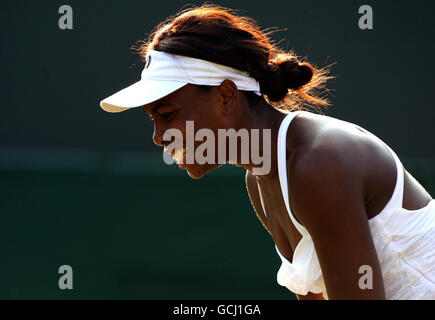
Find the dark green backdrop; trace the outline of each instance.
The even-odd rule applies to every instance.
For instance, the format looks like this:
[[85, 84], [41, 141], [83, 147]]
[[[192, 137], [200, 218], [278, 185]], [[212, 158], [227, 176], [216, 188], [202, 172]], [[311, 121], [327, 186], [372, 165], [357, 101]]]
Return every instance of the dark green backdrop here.
[[[270, 238], [255, 216], [244, 187], [244, 172], [238, 168], [224, 167], [198, 181], [193, 181], [180, 169], [166, 166], [161, 159], [161, 150], [151, 142], [152, 124], [139, 109], [117, 114], [104, 113], [99, 107], [99, 100], [139, 79], [143, 64], [129, 49], [158, 23], [181, 8], [185, 1], [3, 1], [0, 6], [0, 89], [1, 95], [0, 140], [0, 299], [129, 298], [271, 298], [294, 299], [293, 295], [275, 282], [280, 262]], [[356, 123], [375, 133], [395, 150], [407, 168], [431, 193], [435, 195], [434, 90], [434, 41], [433, 4], [428, 1], [216, 1], [257, 19], [263, 28], [272, 27], [287, 28], [274, 36], [275, 40], [286, 39], [281, 45], [311, 59], [318, 67], [336, 62], [331, 72], [338, 77], [331, 83], [333, 107], [329, 108], [328, 115]], [[358, 25], [358, 7], [364, 4], [372, 5], [374, 13], [374, 30], [359, 30]], [[62, 291], [58, 287], [58, 267], [65, 264], [74, 269], [74, 289]], [[58, 8], [65, 3], [73, 7], [74, 30], [60, 30]]]

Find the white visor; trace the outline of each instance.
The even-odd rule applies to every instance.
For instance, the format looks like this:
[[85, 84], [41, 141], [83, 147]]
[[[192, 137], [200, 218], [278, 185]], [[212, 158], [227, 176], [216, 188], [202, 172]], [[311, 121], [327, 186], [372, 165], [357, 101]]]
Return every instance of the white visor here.
[[101, 108], [109, 112], [120, 112], [128, 109], [142, 106], [153, 102], [166, 96], [179, 89], [187, 84], [218, 86], [226, 79], [232, 80], [235, 83], [239, 90], [252, 91], [261, 96], [259, 83], [246, 72], [240, 71], [236, 69], [204, 60], [183, 56], [166, 53], [161, 51], [149, 50], [147, 54], [145, 66], [141, 75], [141, 80], [121, 90], [101, 101], [100, 104]]

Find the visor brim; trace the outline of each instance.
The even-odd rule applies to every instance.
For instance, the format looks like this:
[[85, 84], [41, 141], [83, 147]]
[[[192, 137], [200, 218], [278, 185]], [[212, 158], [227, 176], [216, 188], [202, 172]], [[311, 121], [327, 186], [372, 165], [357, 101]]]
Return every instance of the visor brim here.
[[128, 109], [142, 106], [158, 100], [174, 92], [187, 84], [187, 83], [175, 81], [157, 80], [144, 79], [146, 80], [141, 80], [125, 88], [106, 98], [100, 102], [100, 105], [103, 110], [114, 113], [124, 111]]

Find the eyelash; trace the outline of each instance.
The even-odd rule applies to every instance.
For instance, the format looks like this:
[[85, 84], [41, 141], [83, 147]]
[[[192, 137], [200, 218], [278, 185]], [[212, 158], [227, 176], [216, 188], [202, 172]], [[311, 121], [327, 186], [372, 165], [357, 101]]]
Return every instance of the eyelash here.
[[161, 118], [162, 117], [165, 120], [169, 120], [172, 116], [173, 115], [175, 114], [175, 111], [171, 111], [173, 112], [162, 113], [164, 114], [159, 114]]
[[[163, 114], [157, 113], [157, 114], [166, 121], [168, 121], [171, 117], [172, 119], [172, 115], [176, 113], [176, 111], [170, 111], [172, 112], [162, 113]], [[154, 120], [153, 116], [145, 111], [144, 112], [150, 117], [148, 118], [152, 121], [154, 121]]]

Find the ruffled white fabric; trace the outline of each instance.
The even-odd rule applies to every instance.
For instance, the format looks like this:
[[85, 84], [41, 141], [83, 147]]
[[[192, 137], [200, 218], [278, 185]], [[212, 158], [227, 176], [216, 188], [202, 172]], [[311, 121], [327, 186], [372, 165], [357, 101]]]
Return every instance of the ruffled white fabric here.
[[393, 207], [384, 210], [378, 215], [369, 221], [370, 229], [381, 267], [387, 299], [400, 300], [435, 299], [435, 200], [432, 200], [427, 206], [421, 209], [411, 211], [403, 208]]
[[[426, 206], [418, 210], [407, 210], [402, 207], [403, 199], [403, 186], [404, 182], [403, 167], [397, 155], [384, 142], [368, 131], [355, 124], [360, 129], [376, 138], [388, 149], [395, 159], [397, 170], [397, 180], [393, 195], [383, 210], [376, 216], [368, 221], [381, 267], [385, 291], [387, 299], [435, 299], [435, 199]], [[323, 295], [328, 300], [328, 296], [321, 269], [312, 239], [305, 227], [299, 224], [293, 216], [289, 206], [286, 163], [286, 136], [288, 127], [295, 116], [305, 111], [290, 112], [283, 121], [280, 127], [278, 135], [278, 167], [280, 183], [285, 203], [292, 222], [303, 237], [295, 248], [292, 263], [281, 254], [276, 245], [275, 247], [281, 259], [282, 263], [277, 275], [277, 282], [297, 294], [305, 295], [309, 292]]]

